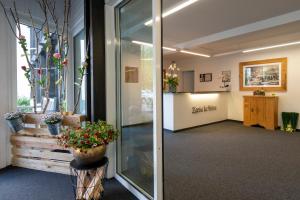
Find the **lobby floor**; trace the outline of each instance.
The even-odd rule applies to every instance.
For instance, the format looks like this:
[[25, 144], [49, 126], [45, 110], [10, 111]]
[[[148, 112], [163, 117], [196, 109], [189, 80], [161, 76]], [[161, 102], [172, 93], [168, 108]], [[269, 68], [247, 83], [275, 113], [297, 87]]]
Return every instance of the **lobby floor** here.
[[[0, 171], [0, 200], [21, 200], [19, 199], [27, 200], [74, 200], [73, 191], [71, 184], [71, 180], [69, 176], [65, 175], [40, 171], [21, 168], [13, 167], [8, 167]], [[114, 179], [106, 180], [104, 186], [105, 190], [103, 199], [108, 200], [136, 200], [136, 198], [120, 184]]]
[[185, 200], [300, 200], [300, 133], [289, 135], [280, 131], [270, 131], [257, 127], [244, 127], [241, 123], [227, 121], [211, 125], [205, 126], [176, 133], [165, 133], [165, 145], [164, 149], [165, 157], [165, 200], [176, 200], [180, 199]]

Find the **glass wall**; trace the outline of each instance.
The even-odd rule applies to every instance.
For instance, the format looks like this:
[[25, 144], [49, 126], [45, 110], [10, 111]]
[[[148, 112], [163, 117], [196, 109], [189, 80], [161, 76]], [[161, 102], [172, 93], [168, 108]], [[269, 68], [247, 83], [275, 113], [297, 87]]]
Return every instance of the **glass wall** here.
[[119, 30], [117, 30], [118, 42], [119, 46], [118, 51], [118, 63], [117, 67], [118, 81], [118, 124], [121, 134], [117, 149], [118, 155], [117, 169], [119, 174], [139, 190], [148, 196], [153, 196], [154, 190], [153, 167], [153, 96], [154, 92], [153, 87], [153, 66], [152, 59], [153, 55], [152, 34], [152, 25], [145, 25], [147, 21], [151, 20], [152, 16], [152, 1], [148, 0], [131, 0], [121, 4], [116, 11], [117, 26]]

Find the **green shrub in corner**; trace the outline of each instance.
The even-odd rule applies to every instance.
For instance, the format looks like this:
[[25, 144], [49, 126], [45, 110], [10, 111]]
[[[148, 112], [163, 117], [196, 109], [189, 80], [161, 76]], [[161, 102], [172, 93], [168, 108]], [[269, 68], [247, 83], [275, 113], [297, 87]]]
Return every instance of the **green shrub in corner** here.
[[291, 112], [282, 112], [282, 119], [283, 125], [281, 129], [283, 131], [285, 131], [289, 133], [292, 133], [296, 131], [299, 117], [299, 113]]

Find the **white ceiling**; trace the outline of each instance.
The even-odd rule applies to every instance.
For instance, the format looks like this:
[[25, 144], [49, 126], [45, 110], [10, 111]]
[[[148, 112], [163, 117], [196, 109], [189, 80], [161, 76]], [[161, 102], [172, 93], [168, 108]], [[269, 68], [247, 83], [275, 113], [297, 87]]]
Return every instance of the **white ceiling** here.
[[[198, 2], [178, 12], [163, 19], [163, 40], [165, 46], [174, 47], [178, 47], [195, 51], [201, 53], [216, 54], [245, 49], [283, 43], [298, 40], [300, 40], [300, 0], [199, 0]], [[171, 8], [183, 0], [163, 0], [163, 5], [164, 9]], [[173, 56], [178, 56], [185, 57], [176, 52]], [[217, 37], [225, 34], [226, 37]], [[172, 57], [173, 54], [168, 54], [168, 57]]]

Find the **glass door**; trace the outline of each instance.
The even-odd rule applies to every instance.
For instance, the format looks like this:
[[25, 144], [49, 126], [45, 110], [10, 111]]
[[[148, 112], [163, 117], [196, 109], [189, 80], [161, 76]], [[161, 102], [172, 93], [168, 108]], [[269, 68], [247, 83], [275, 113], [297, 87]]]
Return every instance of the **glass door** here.
[[160, 90], [157, 90], [156, 83], [161, 84], [157, 82], [156, 76], [161, 74], [156, 74], [156, 70], [160, 70], [160, 68], [155, 69], [155, 61], [157, 52], [154, 47], [157, 47], [153, 39], [155, 36], [153, 30], [155, 30], [155, 24], [151, 22], [153, 13], [152, 7], [155, 0], [130, 0], [121, 3], [116, 9], [116, 21], [118, 46], [117, 51], [117, 111], [118, 125], [120, 132], [120, 139], [117, 146], [117, 173], [139, 191], [143, 193], [146, 197], [151, 199], [157, 195], [157, 177], [156, 167], [157, 159], [161, 160], [161, 156], [157, 156], [155, 149], [157, 147], [156, 138], [161, 136], [161, 130], [157, 129], [157, 124], [161, 124], [161, 118], [157, 116], [156, 108], [158, 103], [157, 98], [161, 97]]

